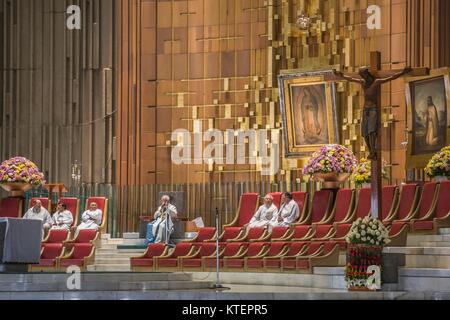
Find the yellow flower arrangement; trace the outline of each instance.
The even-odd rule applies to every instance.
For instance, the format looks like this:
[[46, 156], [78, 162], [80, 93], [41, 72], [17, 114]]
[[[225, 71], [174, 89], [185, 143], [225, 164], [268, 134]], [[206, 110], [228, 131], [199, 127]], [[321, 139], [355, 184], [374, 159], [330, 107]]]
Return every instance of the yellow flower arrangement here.
[[428, 176], [432, 178], [438, 176], [450, 176], [450, 145], [443, 148], [433, 156], [426, 166], [425, 171]]

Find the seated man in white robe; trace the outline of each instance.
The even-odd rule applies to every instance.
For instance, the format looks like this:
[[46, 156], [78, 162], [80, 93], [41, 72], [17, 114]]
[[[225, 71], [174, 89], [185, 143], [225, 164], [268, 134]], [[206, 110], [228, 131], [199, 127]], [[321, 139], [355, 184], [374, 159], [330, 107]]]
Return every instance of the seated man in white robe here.
[[286, 191], [283, 195], [281, 208], [277, 213], [272, 219], [270, 223], [270, 227], [281, 226], [290, 226], [290, 224], [295, 222], [298, 218], [300, 213], [298, 205], [293, 199], [292, 194]]
[[90, 204], [90, 208], [83, 213], [81, 219], [82, 219], [82, 223], [78, 226], [77, 231], [79, 230], [88, 229], [98, 230], [102, 222], [102, 212], [98, 207], [97, 203], [93, 202]]
[[264, 227], [268, 226], [273, 217], [277, 212], [278, 208], [273, 203], [273, 199], [272, 195], [268, 194], [264, 197], [264, 204], [261, 206], [259, 208], [254, 215], [250, 221], [246, 226], [247, 230], [252, 229], [250, 228]]
[[29, 209], [22, 218], [24, 219], [42, 220], [42, 227], [44, 232], [48, 231], [51, 227], [53, 223], [51, 216], [47, 209], [43, 208], [40, 200], [36, 200], [34, 203], [33, 207], [29, 208]]
[[53, 224], [51, 228], [51, 229], [56, 230], [69, 230], [73, 222], [73, 217], [72, 213], [68, 210], [67, 209], [67, 205], [63, 203], [58, 203], [57, 210], [53, 215], [52, 220], [53, 220]]
[[160, 206], [154, 215], [154, 220], [147, 225], [146, 244], [155, 243], [168, 243], [173, 232], [173, 219], [177, 218], [177, 210], [175, 206], [170, 203], [170, 198], [168, 195], [164, 195], [161, 199]]

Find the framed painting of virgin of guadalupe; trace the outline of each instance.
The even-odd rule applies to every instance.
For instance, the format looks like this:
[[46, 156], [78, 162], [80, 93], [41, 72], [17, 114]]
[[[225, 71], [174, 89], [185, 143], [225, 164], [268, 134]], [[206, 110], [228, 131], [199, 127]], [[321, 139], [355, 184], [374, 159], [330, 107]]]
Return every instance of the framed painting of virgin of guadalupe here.
[[280, 104], [281, 113], [283, 120], [283, 130], [285, 146], [285, 156], [289, 158], [298, 158], [308, 156], [322, 146], [328, 144], [339, 142], [336, 110], [335, 89], [334, 83], [327, 82], [323, 80], [323, 75], [327, 72], [331, 73], [331, 71], [316, 71], [318, 72], [296, 73], [285, 73], [279, 76]]
[[406, 98], [408, 109], [408, 146], [407, 169], [423, 169], [434, 154], [450, 143], [450, 94], [449, 69], [443, 68], [444, 69], [432, 70], [429, 76], [419, 77], [407, 78], [406, 94]]

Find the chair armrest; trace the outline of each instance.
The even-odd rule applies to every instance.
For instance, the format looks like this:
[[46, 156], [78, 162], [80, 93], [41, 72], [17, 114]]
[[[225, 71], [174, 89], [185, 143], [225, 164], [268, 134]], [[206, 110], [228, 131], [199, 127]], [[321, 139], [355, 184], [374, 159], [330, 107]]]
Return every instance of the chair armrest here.
[[289, 246], [285, 246], [279, 254], [274, 256], [265, 257], [263, 258], [264, 260], [269, 259], [278, 259], [285, 256], [288, 252], [289, 250]]
[[[291, 229], [288, 229], [286, 233], [283, 237], [277, 238], [272, 239], [272, 241], [278, 242], [281, 241], [289, 241], [292, 237], [294, 233], [294, 231], [291, 227]], [[291, 225], [292, 227], [292, 224]]]
[[434, 218], [433, 220], [434, 224], [438, 227], [445, 226], [450, 226], [450, 212], [448, 212], [447, 215], [441, 218]]
[[68, 259], [72, 257], [74, 252], [74, 248], [72, 248], [70, 252], [66, 255], [65, 254], [62, 258], [61, 256], [61, 259]]
[[270, 234], [266, 228], [260, 238], [256, 239], [252, 239], [248, 241], [250, 242], [263, 242], [268, 240], [269, 238], [270, 240]]
[[90, 252], [89, 256], [85, 257], [84, 258], [84, 265], [87, 266], [88, 264], [92, 264], [94, 262], [95, 258], [95, 248], [96, 250], [95, 246], [92, 246], [91, 252]]
[[326, 240], [331, 238], [336, 234], [336, 230], [333, 228], [331, 228], [325, 236], [321, 238], [313, 238], [310, 240]]
[[[187, 255], [183, 256], [179, 256], [178, 259], [179, 260], [187, 259], [191, 259], [197, 257], [200, 252], [200, 248], [196, 249], [197, 248], [191, 248], [190, 252]], [[194, 251], [191, 250], [194, 249]]]
[[248, 248], [241, 248], [236, 255], [232, 256], [223, 257], [223, 259], [233, 259], [240, 258], [244, 257], [248, 250]]
[[266, 255], [269, 250], [269, 249], [268, 245], [264, 245], [261, 249], [259, 253], [257, 255], [249, 257], [245, 257], [245, 260], [249, 259], [253, 259], [262, 258]]

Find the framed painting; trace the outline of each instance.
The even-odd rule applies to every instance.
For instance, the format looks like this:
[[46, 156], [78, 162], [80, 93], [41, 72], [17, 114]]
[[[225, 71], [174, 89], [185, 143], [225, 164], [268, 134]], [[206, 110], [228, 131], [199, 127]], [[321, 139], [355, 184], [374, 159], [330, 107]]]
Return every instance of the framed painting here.
[[430, 75], [425, 77], [416, 77], [406, 78], [406, 97], [408, 112], [407, 111], [408, 132], [407, 169], [421, 169], [425, 167], [432, 156], [442, 148], [450, 144], [450, 84], [449, 79], [450, 69], [445, 68], [431, 71]]
[[323, 75], [326, 73], [332, 73], [331, 69], [327, 71], [283, 73], [278, 77], [280, 96], [280, 106], [283, 123], [283, 130], [285, 149], [285, 157], [290, 158], [299, 158], [309, 156], [320, 147], [327, 144], [335, 143], [339, 143], [336, 106], [336, 91], [335, 84], [325, 81]]

